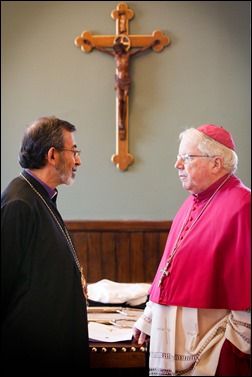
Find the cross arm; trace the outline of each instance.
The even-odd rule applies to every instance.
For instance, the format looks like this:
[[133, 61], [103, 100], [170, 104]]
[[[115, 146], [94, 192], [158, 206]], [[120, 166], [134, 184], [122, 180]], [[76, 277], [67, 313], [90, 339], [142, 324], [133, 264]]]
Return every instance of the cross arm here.
[[[93, 35], [91, 32], [87, 31], [82, 31], [84, 32], [80, 36], [75, 38], [74, 42], [76, 46], [81, 48], [82, 51], [87, 53], [93, 51], [91, 50], [95, 47], [92, 46], [109, 47], [113, 47], [115, 36], [113, 35], [101, 35], [103, 36], [97, 35]], [[89, 41], [89, 44], [85, 43], [85, 41]]]
[[[158, 41], [160, 42], [152, 46], [152, 50], [156, 52], [161, 52], [164, 48], [170, 44], [170, 39], [159, 30], [155, 30], [151, 35], [127, 35], [121, 34], [119, 37], [124, 37], [130, 41], [130, 47], [150, 47], [153, 42]], [[74, 42], [76, 46], [81, 48], [82, 51], [87, 53], [92, 51], [93, 46], [106, 47], [113, 47], [114, 43], [118, 40], [118, 34], [117, 36], [113, 35], [94, 35], [89, 31], [83, 31], [80, 37], [76, 37]], [[90, 43], [85, 43], [86, 40]]]
[[159, 30], [154, 30], [156, 31], [153, 31], [152, 35], [128, 35], [129, 38], [131, 42], [131, 47], [140, 47], [147, 46], [145, 47], [152, 45], [150, 44], [156, 40], [160, 42], [152, 47], [153, 51], [158, 52], [162, 51], [164, 48], [170, 44], [170, 39], [166, 36]]

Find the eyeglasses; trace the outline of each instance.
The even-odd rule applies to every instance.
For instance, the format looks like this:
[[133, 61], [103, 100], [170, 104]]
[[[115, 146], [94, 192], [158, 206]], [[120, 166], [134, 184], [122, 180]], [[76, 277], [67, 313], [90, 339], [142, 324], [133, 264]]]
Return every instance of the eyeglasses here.
[[59, 150], [63, 150], [72, 152], [74, 156], [74, 158], [80, 157], [81, 151], [82, 150], [75, 150], [64, 148], [56, 148]]
[[191, 160], [191, 158], [200, 157], [208, 158], [212, 158], [212, 157], [205, 155], [196, 155], [190, 154], [192, 155], [188, 154], [184, 154], [180, 155], [177, 155], [177, 161], [181, 159], [185, 165], [186, 164], [189, 163]]

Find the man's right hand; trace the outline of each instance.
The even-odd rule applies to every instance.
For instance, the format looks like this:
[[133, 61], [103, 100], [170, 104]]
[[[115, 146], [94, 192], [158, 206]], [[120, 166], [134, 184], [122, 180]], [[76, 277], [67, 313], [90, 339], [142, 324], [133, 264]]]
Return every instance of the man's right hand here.
[[135, 341], [137, 341], [138, 344], [148, 343], [150, 341], [150, 337], [146, 334], [143, 332], [142, 332], [134, 326], [133, 329], [133, 337]]

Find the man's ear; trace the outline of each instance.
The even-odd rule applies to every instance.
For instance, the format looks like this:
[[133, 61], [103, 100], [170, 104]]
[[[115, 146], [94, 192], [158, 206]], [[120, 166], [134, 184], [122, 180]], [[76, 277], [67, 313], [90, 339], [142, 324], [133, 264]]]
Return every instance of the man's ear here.
[[219, 171], [222, 169], [223, 165], [223, 159], [221, 157], [217, 156], [213, 158], [214, 162], [214, 168], [218, 170]]
[[51, 147], [48, 151], [47, 156], [48, 162], [53, 163], [54, 165], [56, 156], [57, 151], [55, 147]]

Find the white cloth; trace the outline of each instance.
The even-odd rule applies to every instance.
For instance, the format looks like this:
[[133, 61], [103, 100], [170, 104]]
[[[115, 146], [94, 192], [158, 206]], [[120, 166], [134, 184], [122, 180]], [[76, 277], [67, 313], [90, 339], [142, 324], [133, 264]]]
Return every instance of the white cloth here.
[[149, 371], [149, 376], [165, 376], [170, 375], [193, 376], [214, 376], [217, 368], [220, 352], [226, 338], [240, 350], [245, 353], [250, 354], [250, 312], [240, 311], [230, 311], [223, 309], [199, 309], [171, 306], [162, 306], [148, 301], [143, 314], [135, 324], [137, 328], [150, 336], [150, 348]]
[[110, 304], [120, 304], [125, 303], [131, 306], [137, 306], [142, 304], [146, 302], [151, 284], [145, 283], [120, 283], [104, 279], [97, 282], [88, 285], [88, 295], [89, 299], [98, 302]]

